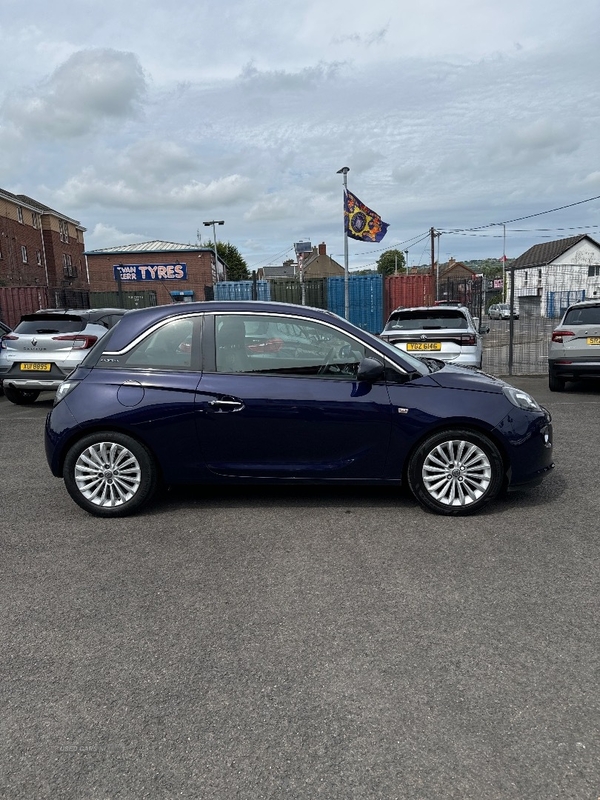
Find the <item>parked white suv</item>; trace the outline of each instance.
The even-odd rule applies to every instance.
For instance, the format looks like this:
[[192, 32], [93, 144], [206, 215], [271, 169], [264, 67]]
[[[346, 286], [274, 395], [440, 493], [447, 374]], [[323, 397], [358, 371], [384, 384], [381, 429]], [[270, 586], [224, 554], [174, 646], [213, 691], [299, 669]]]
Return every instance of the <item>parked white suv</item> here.
[[415, 356], [428, 356], [451, 363], [481, 368], [483, 348], [481, 333], [488, 332], [488, 328], [480, 330], [478, 319], [472, 317], [468, 309], [464, 306], [437, 305], [411, 308], [399, 308], [392, 312], [380, 336], [401, 350]]
[[55, 391], [60, 384], [79, 364], [96, 341], [104, 336], [119, 320], [126, 313], [126, 309], [103, 308], [79, 310], [44, 310], [23, 316], [14, 330], [2, 336], [0, 340], [0, 378], [6, 398], [15, 404], [22, 405], [34, 403], [41, 391]]
[[589, 378], [600, 378], [600, 300], [576, 302], [567, 309], [558, 327], [553, 331], [548, 353], [549, 387], [551, 391], [563, 391], [567, 381]]

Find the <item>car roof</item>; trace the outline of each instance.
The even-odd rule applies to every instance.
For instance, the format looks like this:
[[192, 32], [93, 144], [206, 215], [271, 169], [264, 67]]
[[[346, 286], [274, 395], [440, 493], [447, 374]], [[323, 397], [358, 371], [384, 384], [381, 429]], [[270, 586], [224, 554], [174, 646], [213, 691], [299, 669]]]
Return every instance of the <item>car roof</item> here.
[[588, 307], [592, 307], [600, 305], [600, 298], [596, 299], [579, 301], [570, 305], [567, 310], [567, 311], [573, 308]]
[[394, 314], [399, 312], [430, 311], [437, 313], [444, 312], [449, 310], [453, 311], [457, 310], [468, 311], [467, 306], [456, 304], [457, 305], [447, 304], [442, 304], [438, 305], [429, 305], [409, 307], [399, 307], [390, 313]]

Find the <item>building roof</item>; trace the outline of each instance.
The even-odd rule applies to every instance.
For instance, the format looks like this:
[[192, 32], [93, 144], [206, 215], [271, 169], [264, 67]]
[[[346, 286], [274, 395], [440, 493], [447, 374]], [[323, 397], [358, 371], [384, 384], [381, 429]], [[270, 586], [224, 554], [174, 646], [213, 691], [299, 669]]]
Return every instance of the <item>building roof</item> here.
[[270, 265], [262, 267], [264, 278], [293, 277], [295, 276], [295, 261], [290, 264], [276, 265]]
[[595, 246], [600, 247], [596, 241], [586, 234], [574, 236], [550, 242], [547, 242], [533, 246], [520, 256], [514, 260], [511, 266], [517, 269], [519, 268], [545, 266], [551, 263], [561, 256], [578, 243], [586, 239]]
[[21, 205], [25, 206], [42, 214], [51, 214], [57, 217], [68, 221], [83, 231], [87, 230], [82, 227], [79, 221], [53, 209], [32, 198], [22, 194], [15, 194], [0, 188], [0, 194]]
[[207, 251], [214, 252], [214, 247], [199, 246], [155, 240], [155, 241], [146, 242], [100, 249], [86, 252], [86, 255], [119, 254], [136, 254], [153, 253], [176, 252], [203, 252]]
[[440, 275], [443, 275], [457, 268], [464, 270], [476, 276], [476, 271], [462, 262], [457, 261], [452, 258], [450, 258], [448, 262], [444, 264], [440, 264]]

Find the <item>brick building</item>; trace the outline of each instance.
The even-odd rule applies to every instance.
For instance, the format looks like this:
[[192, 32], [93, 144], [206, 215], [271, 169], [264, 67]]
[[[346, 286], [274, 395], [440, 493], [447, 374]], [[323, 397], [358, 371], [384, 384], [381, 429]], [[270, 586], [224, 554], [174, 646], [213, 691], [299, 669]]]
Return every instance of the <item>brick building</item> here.
[[212, 287], [219, 280], [224, 280], [225, 268], [220, 259], [215, 270], [214, 249], [206, 247], [160, 241], [142, 243], [85, 252], [91, 292], [116, 292], [119, 288], [119, 276], [121, 290], [155, 291], [157, 304], [181, 301], [194, 301], [212, 299]]
[[57, 289], [89, 289], [85, 262], [84, 229], [78, 221], [52, 209], [25, 195], [16, 195], [0, 188], [0, 287], [46, 287], [50, 290]]

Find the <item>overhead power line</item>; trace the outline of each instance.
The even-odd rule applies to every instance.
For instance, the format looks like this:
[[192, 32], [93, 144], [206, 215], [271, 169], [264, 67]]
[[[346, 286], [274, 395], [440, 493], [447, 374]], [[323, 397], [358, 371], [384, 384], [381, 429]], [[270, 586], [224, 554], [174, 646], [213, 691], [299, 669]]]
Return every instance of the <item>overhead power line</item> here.
[[471, 231], [483, 230], [487, 228], [512, 224], [512, 223], [529, 219], [563, 210], [600, 199], [600, 195], [547, 210], [501, 222], [494, 222], [479, 226], [468, 228], [449, 228], [439, 229], [439, 232], [447, 234]]

